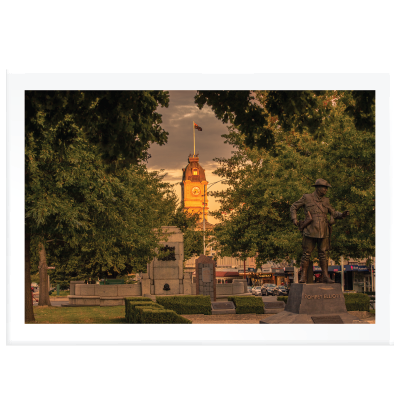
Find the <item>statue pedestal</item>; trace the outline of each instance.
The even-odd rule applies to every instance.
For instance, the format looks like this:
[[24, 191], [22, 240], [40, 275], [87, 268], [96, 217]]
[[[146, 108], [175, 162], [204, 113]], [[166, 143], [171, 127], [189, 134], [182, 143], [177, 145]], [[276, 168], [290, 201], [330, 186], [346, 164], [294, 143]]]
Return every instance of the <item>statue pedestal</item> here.
[[259, 323], [272, 324], [345, 324], [360, 323], [361, 321], [347, 312], [344, 296], [340, 284], [304, 284], [292, 284], [290, 290], [288, 299], [285, 310], [273, 316], [262, 319]]

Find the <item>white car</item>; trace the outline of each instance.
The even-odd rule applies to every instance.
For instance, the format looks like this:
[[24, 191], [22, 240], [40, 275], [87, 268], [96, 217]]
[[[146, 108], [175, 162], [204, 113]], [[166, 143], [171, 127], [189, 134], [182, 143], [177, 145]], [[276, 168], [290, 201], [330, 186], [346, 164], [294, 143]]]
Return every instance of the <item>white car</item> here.
[[256, 286], [254, 287], [253, 287], [251, 292], [252, 294], [257, 296], [258, 295], [262, 296], [261, 295], [261, 286]]

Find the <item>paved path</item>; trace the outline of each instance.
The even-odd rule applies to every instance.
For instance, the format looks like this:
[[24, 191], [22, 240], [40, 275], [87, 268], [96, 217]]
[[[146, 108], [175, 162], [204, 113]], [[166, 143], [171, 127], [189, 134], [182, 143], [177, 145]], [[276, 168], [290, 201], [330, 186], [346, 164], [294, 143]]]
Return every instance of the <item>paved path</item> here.
[[192, 324], [259, 324], [261, 320], [273, 314], [227, 314], [223, 315], [181, 315], [184, 317], [192, 321]]

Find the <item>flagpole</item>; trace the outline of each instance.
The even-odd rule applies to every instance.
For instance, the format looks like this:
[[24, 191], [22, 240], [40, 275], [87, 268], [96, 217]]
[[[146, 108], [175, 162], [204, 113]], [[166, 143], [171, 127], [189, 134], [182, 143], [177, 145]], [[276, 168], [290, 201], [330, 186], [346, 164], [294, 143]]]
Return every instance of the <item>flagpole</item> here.
[[195, 157], [195, 124], [193, 120], [193, 130], [194, 144], [194, 150], [193, 157]]

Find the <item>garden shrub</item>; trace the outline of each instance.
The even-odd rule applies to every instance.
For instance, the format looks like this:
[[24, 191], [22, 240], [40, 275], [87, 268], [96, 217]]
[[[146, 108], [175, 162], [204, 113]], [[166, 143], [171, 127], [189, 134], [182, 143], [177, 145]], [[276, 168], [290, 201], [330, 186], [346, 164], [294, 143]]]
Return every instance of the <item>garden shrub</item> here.
[[277, 299], [279, 301], [284, 301], [285, 303], [286, 304], [287, 304], [288, 296], [278, 296]]
[[128, 311], [127, 309], [128, 316], [127, 321], [130, 323], [138, 323], [139, 321], [137, 320], [138, 316], [138, 307], [157, 308], [161, 308], [163, 307], [153, 302], [130, 302], [128, 306]]
[[141, 323], [140, 318], [140, 311], [142, 308], [155, 309], [162, 309], [164, 308], [160, 305], [155, 303], [143, 302], [135, 302], [130, 304], [130, 308], [129, 319], [131, 323]]
[[236, 314], [244, 314], [249, 313], [264, 314], [264, 304], [261, 298], [259, 297], [236, 296], [228, 296], [228, 301], [232, 301], [235, 305], [236, 309]]
[[370, 303], [370, 299], [368, 295], [361, 293], [356, 293], [352, 294], [344, 294], [345, 302], [346, 307], [347, 311], [369, 311]]
[[148, 302], [152, 302], [152, 299], [148, 297], [144, 297], [139, 296], [135, 297], [126, 297], [125, 300], [125, 317], [128, 321], [128, 306], [130, 302], [141, 302], [145, 301]]
[[191, 321], [179, 315], [175, 311], [164, 309], [161, 305], [160, 308], [149, 308], [144, 305], [135, 307], [138, 313], [138, 323], [145, 324], [191, 324]]
[[200, 296], [188, 295], [186, 296], [167, 296], [163, 297], [159, 296], [156, 297], [156, 302], [161, 305], [166, 309], [175, 311], [178, 314], [198, 314], [211, 315], [211, 300], [209, 296]]

